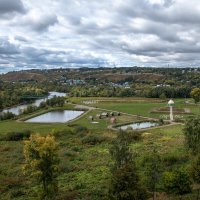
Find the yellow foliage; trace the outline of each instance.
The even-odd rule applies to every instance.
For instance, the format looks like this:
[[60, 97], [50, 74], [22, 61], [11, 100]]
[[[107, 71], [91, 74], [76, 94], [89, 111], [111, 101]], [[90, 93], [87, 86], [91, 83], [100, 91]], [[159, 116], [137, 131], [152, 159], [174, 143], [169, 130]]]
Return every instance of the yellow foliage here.
[[43, 186], [43, 194], [47, 195], [51, 192], [55, 193], [57, 187], [57, 183], [56, 178], [58, 174], [59, 168], [58, 166], [59, 162], [57, 151], [58, 151], [58, 145], [55, 140], [54, 136], [50, 134], [46, 136], [42, 136], [38, 134], [32, 134], [29, 139], [25, 141], [24, 150], [25, 163], [23, 167], [23, 169], [24, 173], [36, 179], [39, 184], [40, 182]]

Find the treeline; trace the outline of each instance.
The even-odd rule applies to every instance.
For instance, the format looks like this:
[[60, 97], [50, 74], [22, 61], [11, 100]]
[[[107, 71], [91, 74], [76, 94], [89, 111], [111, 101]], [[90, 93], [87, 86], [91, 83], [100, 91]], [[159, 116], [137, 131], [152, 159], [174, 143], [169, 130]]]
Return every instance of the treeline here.
[[[64, 97], [60, 97], [54, 96], [53, 98], [49, 99], [48, 98], [46, 102], [41, 102], [39, 106], [31, 105], [29, 105], [25, 108], [21, 110], [20, 109], [20, 114], [27, 114], [32, 113], [39, 110], [43, 108], [54, 107], [63, 107], [65, 103], [65, 99]], [[0, 112], [0, 121], [11, 119], [13, 119], [17, 116], [11, 112]]]
[[63, 107], [65, 103], [65, 99], [64, 97], [54, 96], [53, 98], [49, 99], [46, 100], [48, 101], [41, 102], [39, 106], [32, 105], [28, 105], [27, 108], [26, 108], [22, 110], [21, 109], [21, 114], [28, 114], [34, 112], [43, 108], [54, 107]]
[[165, 96], [167, 98], [186, 98], [190, 97], [191, 87], [156, 87], [151, 89], [145, 94], [144, 95], [145, 97], [154, 98], [159, 98], [163, 96], [163, 97]]
[[124, 96], [129, 97], [134, 96], [135, 94], [134, 90], [129, 88], [112, 87], [106, 86], [99, 86], [91, 87], [87, 86], [83, 86], [81, 87], [73, 87], [70, 92], [70, 96], [79, 97], [126, 97]]
[[33, 99], [38, 98], [42, 96], [44, 96], [48, 94], [49, 93], [45, 90], [29, 83], [25, 84], [19, 83], [10, 83], [0, 82], [0, 110], [1, 110], [8, 107], [22, 103], [27, 103], [33, 101]]
[[128, 88], [122, 87], [112, 87], [108, 86], [104, 85], [106, 86], [96, 86], [90, 87], [86, 86], [78, 87], [73, 87], [70, 92], [70, 95], [76, 97], [131, 97], [136, 96], [140, 97], [157, 98], [185, 98], [190, 97], [191, 87], [161, 87], [147, 87], [143, 88], [137, 87], [132, 87]]

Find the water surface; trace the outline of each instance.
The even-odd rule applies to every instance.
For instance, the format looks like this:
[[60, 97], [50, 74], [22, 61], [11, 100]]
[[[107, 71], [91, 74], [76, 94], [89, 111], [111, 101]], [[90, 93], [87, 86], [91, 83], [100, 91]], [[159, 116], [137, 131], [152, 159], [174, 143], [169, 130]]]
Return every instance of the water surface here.
[[76, 118], [85, 112], [83, 111], [66, 110], [61, 110], [57, 111], [54, 111], [46, 113], [36, 117], [30, 119], [25, 122], [42, 123], [63, 123], [67, 122]]
[[117, 128], [124, 130], [125, 130], [130, 127], [134, 130], [148, 128], [160, 125], [156, 122], [134, 122], [134, 123], [126, 125], [124, 125]]
[[30, 105], [39, 106], [41, 102], [45, 102], [48, 99], [50, 99], [54, 97], [55, 96], [59, 97], [57, 96], [63, 97], [67, 94], [64, 93], [56, 92], [49, 92], [49, 95], [46, 97], [39, 99], [35, 100], [32, 104], [25, 104], [11, 107], [12, 108], [4, 109], [3, 112], [12, 112], [13, 114], [18, 115], [20, 114], [20, 110], [22, 110], [26, 108], [27, 108], [28, 105]]

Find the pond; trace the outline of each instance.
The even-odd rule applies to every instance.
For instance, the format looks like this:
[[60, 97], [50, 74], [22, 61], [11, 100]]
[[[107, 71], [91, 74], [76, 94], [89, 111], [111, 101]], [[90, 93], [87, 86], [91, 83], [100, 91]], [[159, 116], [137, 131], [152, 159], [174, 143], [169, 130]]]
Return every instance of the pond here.
[[36, 117], [30, 119], [25, 121], [25, 122], [42, 123], [64, 123], [72, 120], [78, 117], [85, 112], [83, 111], [67, 110], [57, 110], [59, 111], [54, 111], [46, 113]]
[[134, 130], [141, 129], [143, 129], [157, 126], [160, 125], [156, 122], [134, 122], [134, 123], [126, 125], [123, 125], [117, 128], [120, 129], [125, 130], [130, 127]]
[[3, 110], [3, 112], [11, 112], [16, 115], [19, 115], [20, 114], [20, 110], [22, 110], [26, 108], [27, 108], [28, 105], [30, 105], [39, 106], [41, 102], [45, 102], [48, 99], [50, 99], [54, 97], [55, 96], [61, 96], [61, 97], [66, 95], [66, 93], [54, 92], [49, 92], [49, 95], [46, 97], [39, 99], [35, 100], [32, 104], [26, 104], [16, 106], [6, 109]]

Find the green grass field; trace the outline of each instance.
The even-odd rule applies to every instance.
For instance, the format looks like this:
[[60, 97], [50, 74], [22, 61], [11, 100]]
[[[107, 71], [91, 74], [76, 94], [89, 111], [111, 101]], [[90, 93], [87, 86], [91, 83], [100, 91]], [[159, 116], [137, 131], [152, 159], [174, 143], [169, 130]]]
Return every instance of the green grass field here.
[[[93, 116], [106, 111], [101, 109], [106, 109], [140, 116], [159, 118], [161, 114], [152, 114], [151, 110], [157, 107], [167, 106], [165, 102], [148, 102], [148, 99], [144, 99], [139, 102], [124, 102], [124, 99], [116, 98], [112, 99], [104, 98], [104, 101], [95, 104], [90, 106], [95, 106], [100, 109], [94, 109], [88, 112], [79, 119], [70, 123], [56, 124], [44, 124], [20, 122], [12, 120], [4, 121], [0, 122], [0, 136], [5, 135], [9, 132], [14, 131], [30, 130], [35, 133], [46, 134], [52, 132], [64, 131], [61, 135], [56, 135], [56, 139], [59, 144], [59, 156], [61, 160], [61, 172], [59, 178], [59, 189], [60, 193], [59, 198], [61, 200], [67, 199], [94, 200], [107, 200], [107, 195], [110, 176], [110, 164], [112, 163], [109, 152], [112, 139], [118, 135], [116, 131], [106, 129], [110, 124], [110, 118], [96, 119], [93, 120], [99, 122], [96, 124], [92, 124], [88, 116]], [[163, 159], [162, 171], [169, 171], [182, 166], [187, 166], [190, 164], [189, 153], [185, 147], [184, 143], [183, 124], [176, 124], [174, 125], [150, 129], [143, 132], [141, 141], [132, 143], [131, 147], [135, 153], [138, 167], [141, 176], [143, 177], [146, 169], [144, 164], [147, 157], [156, 149]], [[23, 155], [23, 141], [0, 141], [0, 200], [14, 199], [15, 200], [33, 200], [37, 199], [36, 187], [31, 183], [29, 178], [23, 175], [22, 168], [24, 160]], [[93, 145], [82, 142], [84, 137], [97, 134], [102, 137], [106, 137], [105, 141], [98, 144]], [[198, 114], [200, 110], [198, 105], [185, 104], [183, 99], [177, 99], [175, 102], [177, 107], [182, 108], [189, 108], [193, 114]], [[117, 117], [117, 123], [124, 123], [138, 121], [138, 117], [123, 114]], [[89, 131], [82, 133], [74, 132], [76, 125], [86, 126]], [[79, 104], [83, 99], [80, 98], [72, 100]], [[188, 197], [186, 196], [183, 198], [188, 200], [193, 198], [191, 193]], [[162, 189], [160, 181], [158, 186]], [[176, 197], [171, 197], [171, 199], [176, 199]], [[70, 108], [74, 108], [71, 104]], [[110, 102], [105, 102], [107, 99]], [[118, 101], [123, 100], [123, 103]], [[69, 108], [68, 105], [64, 108]], [[28, 115], [22, 117], [28, 117]]]

